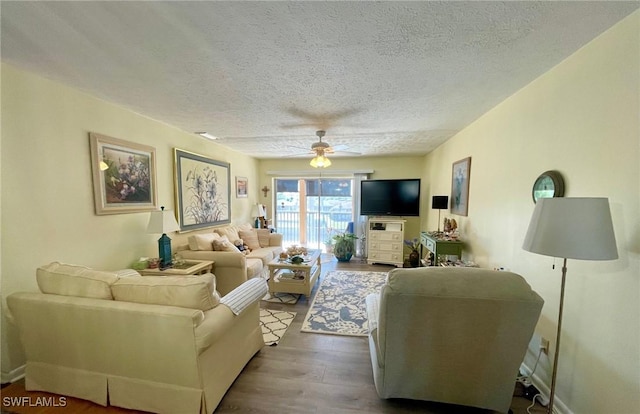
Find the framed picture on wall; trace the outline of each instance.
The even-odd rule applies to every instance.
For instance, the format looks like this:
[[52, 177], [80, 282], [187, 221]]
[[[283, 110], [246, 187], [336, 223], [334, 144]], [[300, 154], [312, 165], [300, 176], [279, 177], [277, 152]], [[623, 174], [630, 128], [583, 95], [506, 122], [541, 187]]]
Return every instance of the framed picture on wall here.
[[450, 213], [464, 216], [468, 216], [469, 189], [470, 175], [471, 157], [468, 157], [461, 160], [454, 162], [452, 166], [452, 185], [450, 211]]
[[95, 213], [99, 215], [142, 212], [157, 210], [156, 167], [156, 153], [155, 148], [95, 133], [89, 133], [93, 181]]
[[239, 198], [247, 198], [248, 196], [248, 179], [245, 177], [240, 177], [236, 176], [236, 197]]
[[212, 159], [205, 156], [174, 148], [174, 171], [176, 203], [179, 223], [181, 231], [186, 231], [230, 223], [231, 212], [230, 207], [230, 164]]

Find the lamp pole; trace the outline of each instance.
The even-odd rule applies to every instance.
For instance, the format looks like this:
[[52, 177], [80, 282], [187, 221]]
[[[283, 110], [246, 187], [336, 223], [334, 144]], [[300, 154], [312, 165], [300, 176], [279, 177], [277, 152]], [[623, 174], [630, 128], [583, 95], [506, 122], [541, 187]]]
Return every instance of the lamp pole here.
[[559, 355], [560, 343], [562, 324], [564, 301], [564, 295], [566, 278], [567, 268], [567, 259], [563, 258], [562, 274], [558, 321], [554, 358], [554, 363], [552, 373], [552, 380], [550, 392], [549, 406], [547, 411], [549, 414], [553, 414], [553, 410], [555, 391], [556, 380]]

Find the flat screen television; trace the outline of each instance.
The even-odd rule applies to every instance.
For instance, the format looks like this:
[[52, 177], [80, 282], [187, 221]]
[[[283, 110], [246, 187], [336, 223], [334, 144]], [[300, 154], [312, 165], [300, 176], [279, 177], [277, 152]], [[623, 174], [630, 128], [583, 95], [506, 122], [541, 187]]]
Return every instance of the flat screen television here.
[[370, 216], [419, 216], [420, 212], [420, 179], [379, 179], [377, 180], [365, 180], [361, 182], [361, 191], [360, 214]]

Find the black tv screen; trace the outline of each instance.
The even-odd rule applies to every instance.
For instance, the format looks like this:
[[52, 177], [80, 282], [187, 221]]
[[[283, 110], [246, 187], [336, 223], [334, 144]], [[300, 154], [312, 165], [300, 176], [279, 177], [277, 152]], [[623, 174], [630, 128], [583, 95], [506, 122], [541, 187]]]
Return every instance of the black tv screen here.
[[360, 205], [361, 209], [360, 214], [371, 216], [419, 216], [420, 212], [420, 179], [386, 179], [384, 180], [365, 180], [361, 182], [361, 201]]

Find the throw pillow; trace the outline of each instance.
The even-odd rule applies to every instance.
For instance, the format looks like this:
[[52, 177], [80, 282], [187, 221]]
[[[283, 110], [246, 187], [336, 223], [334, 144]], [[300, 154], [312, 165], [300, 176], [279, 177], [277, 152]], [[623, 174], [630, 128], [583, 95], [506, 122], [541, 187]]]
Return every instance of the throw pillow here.
[[250, 230], [246, 231], [247, 230], [242, 230], [238, 233], [244, 242], [251, 250], [255, 250], [260, 248], [261, 246], [258, 240], [258, 235], [254, 228]]
[[269, 247], [269, 243], [271, 231], [270, 229], [256, 229], [257, 234], [260, 247]]
[[233, 226], [226, 226], [224, 227], [218, 228], [214, 230], [215, 232], [221, 236], [227, 236], [227, 239], [232, 243], [241, 238], [238, 233], [237, 227]]
[[189, 246], [190, 250], [199, 251], [213, 251], [213, 241], [219, 239], [220, 237], [217, 233], [211, 232], [212, 233], [198, 234], [193, 235], [188, 238]]
[[111, 289], [111, 285], [118, 280], [118, 276], [114, 273], [94, 270], [84, 266], [65, 264], [54, 262], [45, 266], [39, 267], [36, 272], [37, 284], [42, 293], [70, 296], [75, 296], [100, 299], [113, 299]]
[[174, 306], [205, 311], [213, 308], [219, 304], [220, 297], [216, 289], [215, 276], [210, 273], [204, 275], [192, 276], [148, 276], [137, 278], [122, 278], [112, 285], [114, 300], [138, 303]]
[[214, 240], [213, 244], [214, 250], [218, 251], [239, 252], [238, 250], [233, 243], [229, 241], [229, 239], [225, 236], [221, 236], [219, 240]]

